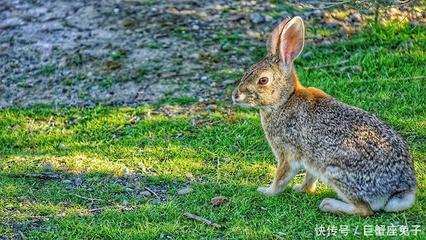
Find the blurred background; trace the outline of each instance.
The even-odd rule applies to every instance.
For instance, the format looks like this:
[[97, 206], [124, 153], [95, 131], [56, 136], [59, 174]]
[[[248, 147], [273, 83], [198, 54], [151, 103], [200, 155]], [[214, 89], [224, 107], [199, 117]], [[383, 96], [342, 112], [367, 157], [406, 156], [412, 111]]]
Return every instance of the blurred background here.
[[[199, 1], [106, 0], [98, 1], [75, 0], [71, 1], [21, 0], [3, 0], [0, 9], [0, 107], [23, 106], [38, 104], [73, 106], [89, 106], [97, 104], [118, 105], [137, 105], [173, 99], [188, 99], [198, 101], [225, 100], [245, 69], [254, 63], [265, 54], [265, 42], [268, 32], [285, 16], [301, 16], [305, 20], [307, 41], [306, 48], [297, 64], [302, 75], [311, 72], [328, 72], [323, 75], [305, 77], [348, 78], [339, 74], [343, 72], [354, 73], [348, 77], [367, 80], [377, 78], [381, 70], [371, 73], [371, 65], [363, 65], [362, 59], [355, 60], [341, 47], [333, 47], [335, 42], [347, 39], [373, 24], [386, 25], [389, 21], [414, 27], [424, 25], [426, 21], [425, 1], [236, 1], [207, 0]], [[378, 43], [382, 38], [369, 34], [364, 38], [357, 38], [366, 45]], [[407, 50], [416, 43], [409, 39], [402, 41], [398, 37], [396, 46]], [[316, 48], [332, 50], [316, 52]], [[403, 30], [394, 28], [396, 34]], [[364, 47], [358, 42], [357, 48]]]

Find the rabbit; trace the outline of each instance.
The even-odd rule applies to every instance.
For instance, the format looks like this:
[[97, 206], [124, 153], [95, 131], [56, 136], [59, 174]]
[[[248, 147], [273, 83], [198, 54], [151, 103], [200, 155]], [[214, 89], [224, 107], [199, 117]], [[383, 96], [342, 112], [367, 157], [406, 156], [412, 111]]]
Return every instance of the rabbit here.
[[277, 167], [273, 181], [269, 187], [259, 187], [257, 191], [270, 196], [279, 194], [300, 169], [304, 169], [306, 173], [303, 183], [292, 187], [297, 191], [314, 193], [318, 179], [336, 192], [339, 199], [324, 198], [318, 207], [321, 211], [330, 213], [366, 216], [372, 215], [375, 211], [396, 212], [406, 210], [414, 204], [416, 191], [416, 177], [412, 159], [407, 142], [400, 137], [397, 132], [373, 115], [361, 109], [342, 103], [321, 90], [311, 87], [304, 87], [297, 76], [293, 62], [300, 54], [304, 46], [304, 24], [301, 17], [285, 18], [272, 32], [267, 42], [267, 55], [245, 73], [232, 95], [233, 102], [238, 105], [259, 108], [261, 122], [265, 135], [277, 161]]

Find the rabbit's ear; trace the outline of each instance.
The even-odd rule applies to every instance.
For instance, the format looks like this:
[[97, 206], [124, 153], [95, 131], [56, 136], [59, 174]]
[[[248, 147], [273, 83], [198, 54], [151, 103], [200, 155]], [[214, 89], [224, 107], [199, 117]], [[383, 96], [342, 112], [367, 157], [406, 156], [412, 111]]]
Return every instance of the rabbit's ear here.
[[294, 18], [290, 20], [283, 30], [280, 37], [280, 44], [279, 49], [280, 53], [280, 57], [286, 68], [291, 69], [293, 61], [297, 58], [302, 51], [304, 44], [304, 24], [302, 18], [298, 17], [294, 17]]
[[267, 49], [269, 54], [275, 55], [278, 56], [279, 54], [279, 50], [278, 52], [279, 46], [280, 36], [286, 24], [289, 22], [290, 18], [291, 17], [287, 17], [283, 19], [280, 24], [279, 23], [271, 33], [266, 44]]

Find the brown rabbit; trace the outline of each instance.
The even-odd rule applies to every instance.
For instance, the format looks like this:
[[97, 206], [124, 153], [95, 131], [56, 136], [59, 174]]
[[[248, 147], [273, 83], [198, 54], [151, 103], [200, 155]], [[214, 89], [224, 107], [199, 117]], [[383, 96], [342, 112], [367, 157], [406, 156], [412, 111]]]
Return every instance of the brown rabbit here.
[[267, 44], [268, 51], [267, 56], [248, 70], [233, 93], [233, 103], [259, 108], [262, 125], [266, 136], [278, 163], [274, 179], [269, 187], [259, 187], [258, 191], [267, 195], [279, 194], [301, 167], [307, 171], [303, 184], [293, 186], [297, 191], [315, 192], [317, 178], [336, 192], [340, 200], [325, 198], [318, 207], [325, 212], [363, 215], [365, 216], [382, 209], [387, 212], [401, 211], [410, 208], [415, 203], [416, 181], [414, 167], [407, 143], [392, 129], [372, 114], [340, 102], [318, 89], [310, 87], [306, 88], [301, 85], [292, 64], [304, 47], [304, 24], [300, 16], [283, 20], [272, 32]]

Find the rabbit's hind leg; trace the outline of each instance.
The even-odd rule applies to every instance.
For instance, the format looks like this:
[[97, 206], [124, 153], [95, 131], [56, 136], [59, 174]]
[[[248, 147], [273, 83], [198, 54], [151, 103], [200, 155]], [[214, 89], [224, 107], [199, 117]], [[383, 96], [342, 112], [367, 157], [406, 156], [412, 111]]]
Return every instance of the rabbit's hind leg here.
[[398, 193], [398, 194], [391, 196], [391, 197], [386, 204], [383, 209], [384, 211], [389, 212], [396, 212], [405, 210], [409, 208], [414, 204], [415, 200], [415, 191], [408, 191], [406, 192]]
[[373, 214], [373, 212], [368, 204], [363, 202], [348, 203], [338, 200], [330, 198], [326, 198], [320, 203], [319, 207], [321, 211], [326, 212], [337, 214], [359, 215], [364, 216], [368, 216]]

